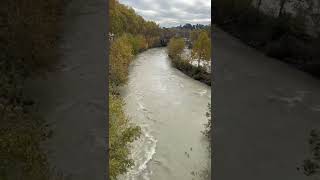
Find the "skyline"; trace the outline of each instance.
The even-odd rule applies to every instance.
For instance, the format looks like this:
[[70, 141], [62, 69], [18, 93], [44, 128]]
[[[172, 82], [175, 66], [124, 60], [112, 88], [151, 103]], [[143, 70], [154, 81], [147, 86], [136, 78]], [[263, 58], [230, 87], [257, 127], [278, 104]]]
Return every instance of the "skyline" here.
[[136, 13], [140, 15], [147, 20], [151, 20], [154, 21], [162, 27], [170, 27], [182, 25], [189, 23], [192, 24], [202, 24], [206, 25], [211, 23], [211, 0], [191, 0], [187, 1], [179, 0], [169, 0], [171, 1], [165, 0], [161, 1], [155, 0], [118, 0], [122, 3], [133, 8], [136, 12]]

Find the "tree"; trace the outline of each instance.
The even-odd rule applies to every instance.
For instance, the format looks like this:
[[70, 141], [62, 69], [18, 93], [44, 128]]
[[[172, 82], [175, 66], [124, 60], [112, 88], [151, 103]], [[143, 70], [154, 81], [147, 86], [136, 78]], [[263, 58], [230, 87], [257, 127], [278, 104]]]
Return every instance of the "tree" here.
[[190, 34], [190, 39], [192, 43], [195, 43], [198, 38], [201, 31], [202, 30], [192, 30]]
[[211, 42], [209, 38], [207, 33], [205, 32], [201, 32], [192, 49], [192, 57], [198, 60], [198, 67], [199, 67], [201, 60], [209, 61], [211, 57]]
[[159, 36], [160, 31], [160, 27], [156, 23], [152, 21], [148, 21], [144, 20], [141, 16], [136, 14], [134, 10], [130, 7], [124, 5], [118, 2], [118, 0], [111, 0], [113, 1], [109, 1], [110, 9], [109, 13], [110, 21], [111, 32], [117, 35], [117, 36], [121, 36], [124, 33], [129, 33], [133, 35], [140, 35], [138, 34], [144, 35], [147, 41], [148, 42], [152, 45], [151, 41], [154, 37]]
[[127, 80], [128, 72], [128, 68], [131, 61], [133, 57], [133, 51], [132, 46], [130, 43], [130, 39], [126, 36], [124, 35], [113, 42], [110, 48], [110, 53], [109, 58], [110, 56], [109, 72], [109, 76], [111, 81], [117, 85], [123, 84]]
[[171, 58], [176, 59], [180, 57], [181, 53], [182, 53], [185, 46], [184, 40], [181, 38], [171, 38], [169, 43], [168, 46], [168, 53]]
[[188, 29], [192, 29], [194, 27], [190, 24], [188, 23], [184, 25], [183, 28]]

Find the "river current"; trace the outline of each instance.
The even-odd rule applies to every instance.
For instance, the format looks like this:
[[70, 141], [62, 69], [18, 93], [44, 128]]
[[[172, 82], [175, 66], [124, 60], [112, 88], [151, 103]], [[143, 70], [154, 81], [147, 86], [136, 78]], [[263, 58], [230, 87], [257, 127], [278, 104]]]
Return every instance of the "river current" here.
[[172, 67], [165, 48], [155, 48], [146, 51], [138, 55], [130, 66], [128, 85], [123, 88], [122, 95], [126, 104], [125, 111], [131, 122], [141, 127], [142, 131], [141, 137], [132, 144], [131, 155], [135, 163], [128, 173], [120, 177], [120, 179], [135, 180], [185, 180], [200, 179], [199, 175], [210, 169], [211, 165], [210, 153], [208, 150], [210, 144], [202, 132], [207, 122], [206, 112], [208, 111], [208, 104], [211, 100], [211, 91], [210, 87], [198, 81], [192, 79], [173, 67]]

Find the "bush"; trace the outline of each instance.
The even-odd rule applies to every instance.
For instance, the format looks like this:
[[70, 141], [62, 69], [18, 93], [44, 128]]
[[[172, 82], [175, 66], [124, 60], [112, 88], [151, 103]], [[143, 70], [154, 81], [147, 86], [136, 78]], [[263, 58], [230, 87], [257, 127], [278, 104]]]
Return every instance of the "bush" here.
[[111, 44], [109, 58], [109, 80], [117, 85], [121, 85], [127, 81], [128, 73], [128, 69], [133, 57], [133, 49], [129, 39], [128, 36], [124, 35], [117, 39]]
[[131, 143], [140, 136], [141, 132], [140, 128], [137, 126], [130, 125], [128, 119], [123, 112], [122, 108], [124, 104], [122, 100], [119, 96], [114, 96], [116, 95], [109, 94], [109, 176], [111, 180], [116, 180], [118, 175], [125, 173], [129, 167], [130, 168], [134, 163], [133, 160], [128, 157], [130, 152], [129, 148]]
[[130, 44], [132, 47], [133, 52], [131, 52], [135, 55], [144, 50], [147, 49], [147, 43], [145, 37], [141, 35], [134, 36], [131, 34], [124, 34], [123, 36], [128, 39]]

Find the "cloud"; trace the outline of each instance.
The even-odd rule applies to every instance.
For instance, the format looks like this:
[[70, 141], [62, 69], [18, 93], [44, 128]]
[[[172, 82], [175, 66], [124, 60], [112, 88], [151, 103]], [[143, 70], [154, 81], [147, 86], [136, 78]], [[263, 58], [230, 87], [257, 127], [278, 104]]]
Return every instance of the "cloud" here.
[[118, 0], [123, 4], [127, 5], [133, 8], [136, 12], [138, 14], [145, 18], [145, 19], [154, 21], [159, 24], [163, 27], [169, 27], [174, 26], [183, 25], [187, 23], [195, 24], [199, 23], [200, 24], [209, 24], [211, 21], [211, 0]]

